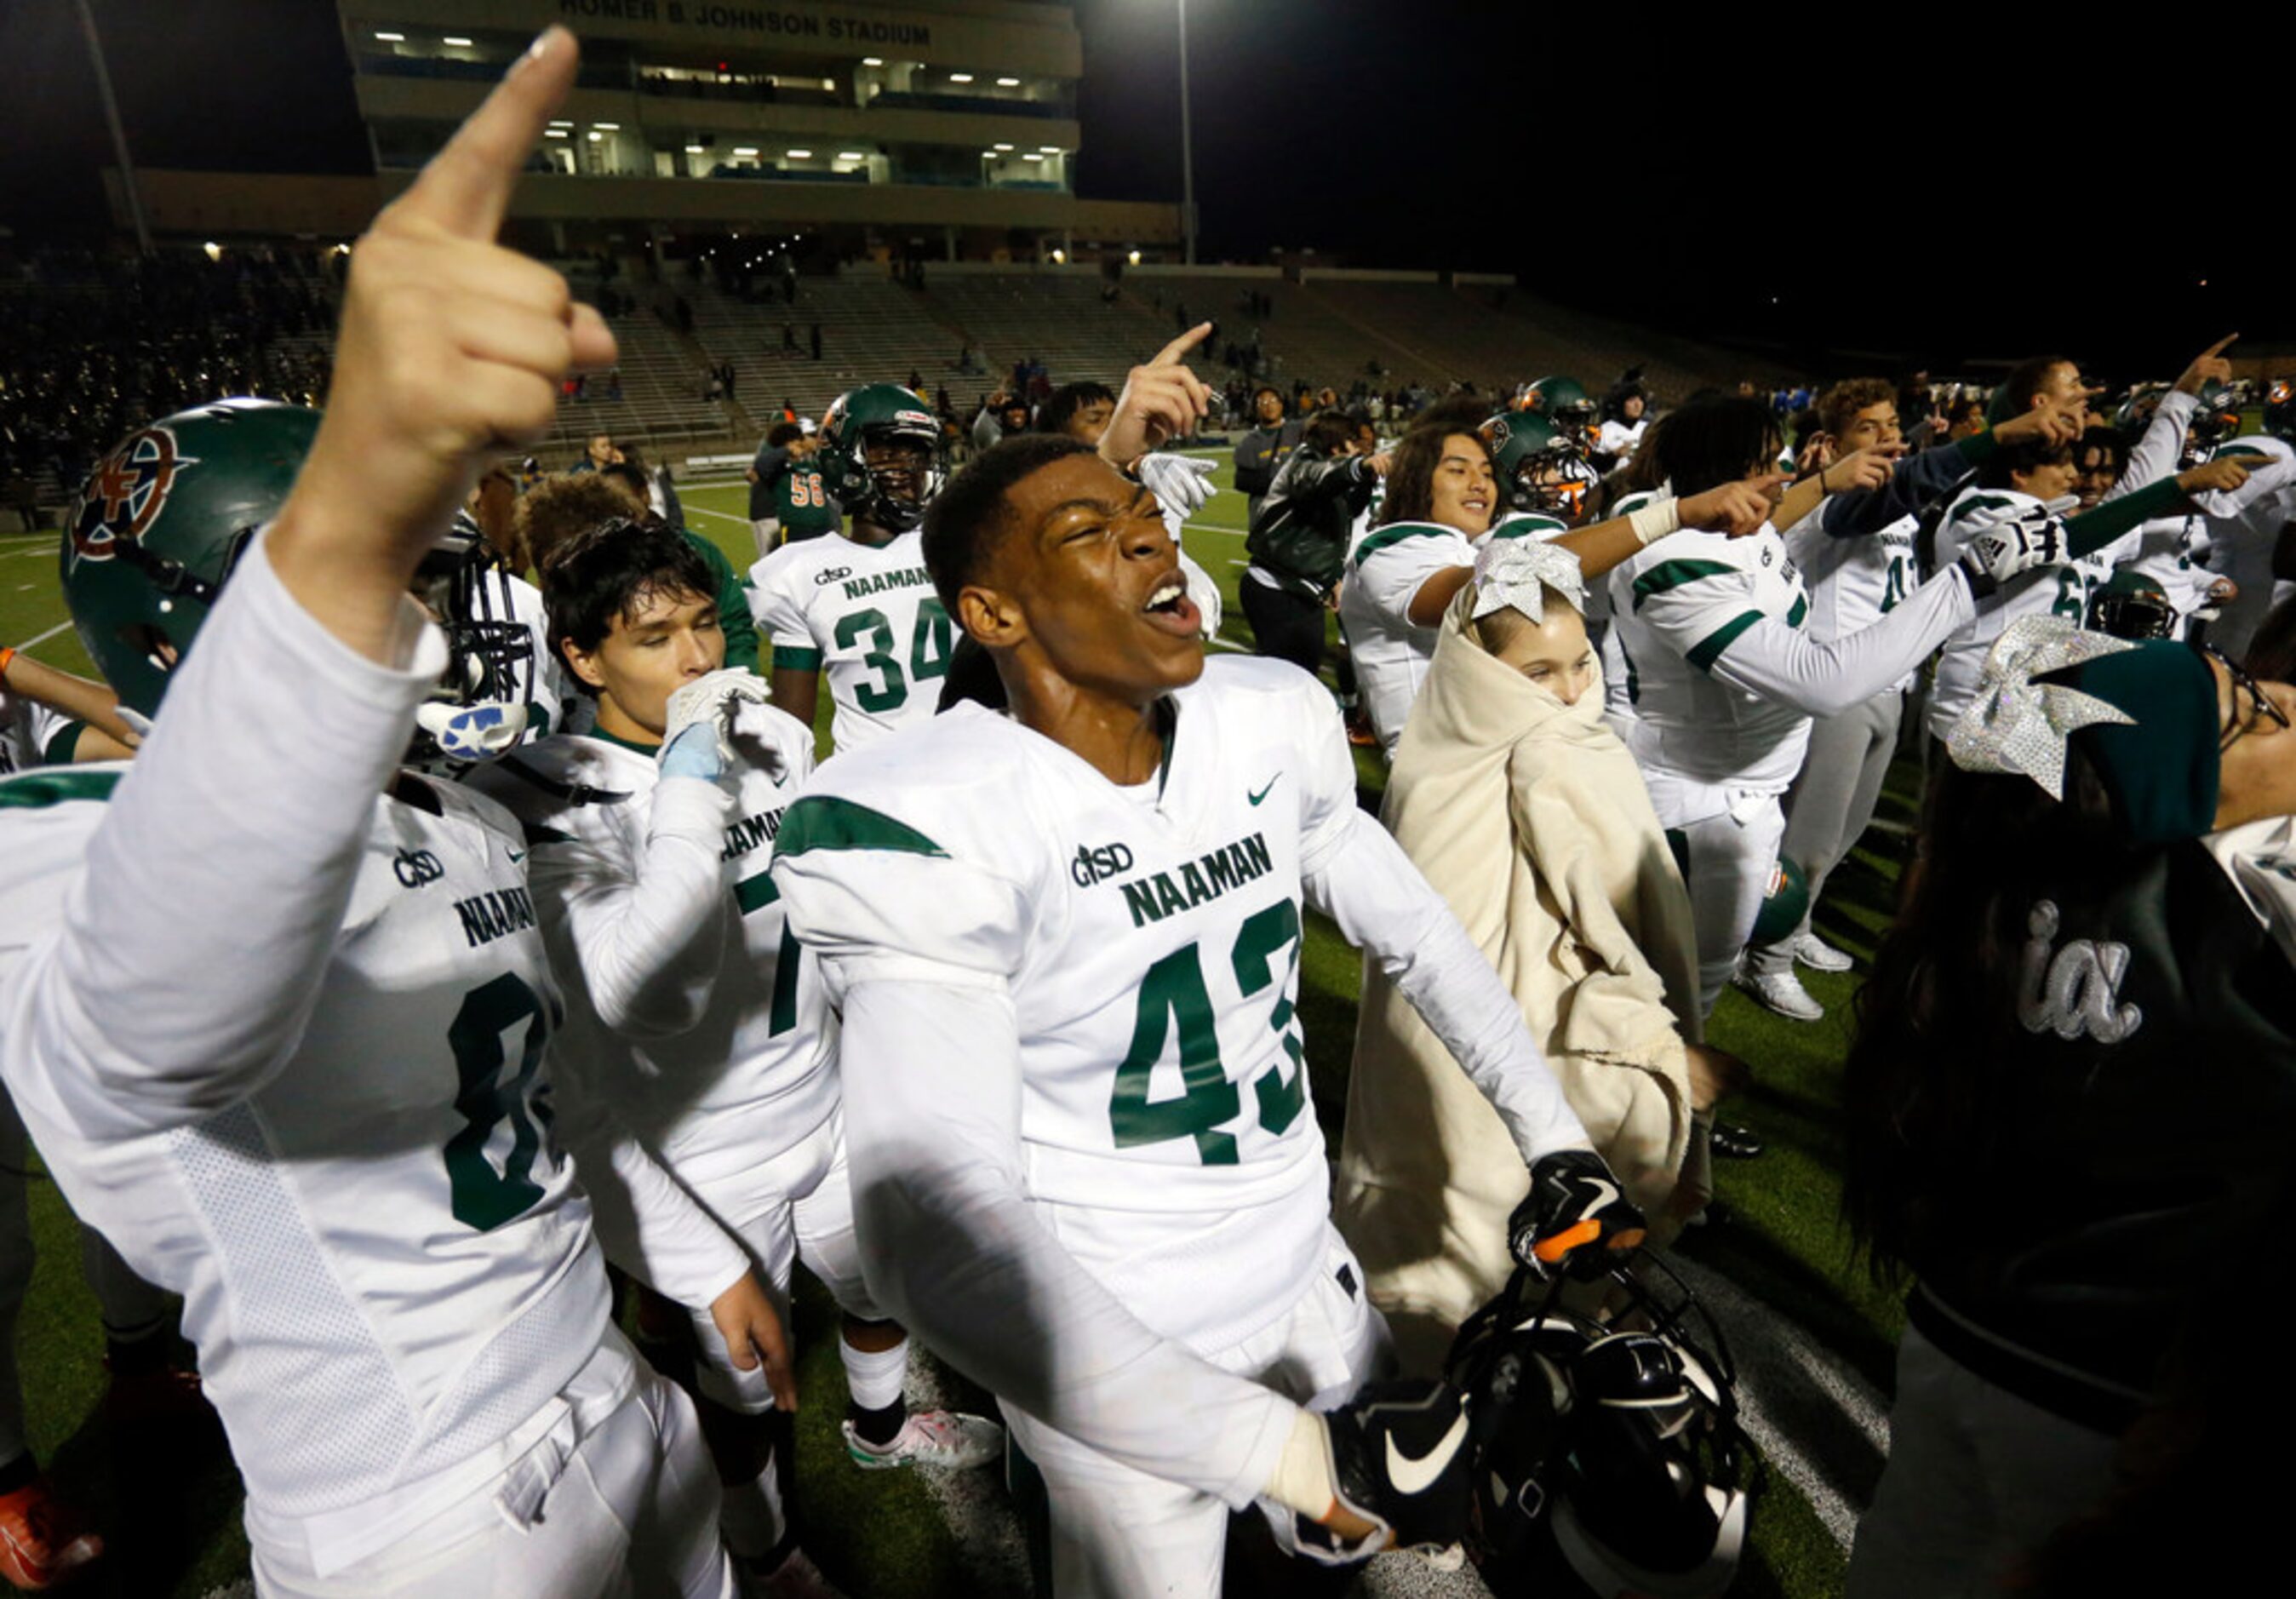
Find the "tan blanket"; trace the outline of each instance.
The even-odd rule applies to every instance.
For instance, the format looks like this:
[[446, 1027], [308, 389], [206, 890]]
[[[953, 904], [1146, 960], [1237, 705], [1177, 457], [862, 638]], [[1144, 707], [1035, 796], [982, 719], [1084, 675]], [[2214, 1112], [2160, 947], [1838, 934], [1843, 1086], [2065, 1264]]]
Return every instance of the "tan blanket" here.
[[[1471, 585], [1453, 604], [1390, 774], [1382, 819], [1518, 997], [1529, 1029], [1594, 1142], [1653, 1223], [1653, 1242], [1669, 1238], [1702, 1194], [1676, 1193], [1692, 1131], [1684, 1042], [1699, 1040], [1693, 939], [1687, 898], [1634, 760], [1603, 720], [1600, 681], [1571, 707], [1485, 652], [1465, 624], [1475, 593]], [[1366, 1268], [1372, 1299], [1391, 1316], [1405, 1358], [1439, 1355], [1449, 1331], [1503, 1285], [1509, 1267], [1505, 1223], [1528, 1188], [1525, 1168], [1495, 1112], [1393, 985], [1366, 961], [1338, 1185], [1338, 1222]]]

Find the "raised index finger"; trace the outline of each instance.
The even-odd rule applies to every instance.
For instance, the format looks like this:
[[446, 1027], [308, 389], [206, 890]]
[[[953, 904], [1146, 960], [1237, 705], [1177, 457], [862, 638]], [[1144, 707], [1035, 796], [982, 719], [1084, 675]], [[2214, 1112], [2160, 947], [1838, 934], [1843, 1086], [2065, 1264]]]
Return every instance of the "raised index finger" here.
[[1213, 324], [1207, 321], [1196, 325], [1165, 346], [1148, 365], [1154, 366], [1168, 366], [1181, 364], [1187, 354], [1210, 336]]
[[2226, 336], [2203, 352], [2202, 360], [2218, 357], [2221, 352], [2240, 337], [2238, 332]]
[[574, 80], [579, 50], [570, 31], [556, 25], [544, 31], [395, 204], [460, 236], [491, 242], [498, 233], [518, 176]]

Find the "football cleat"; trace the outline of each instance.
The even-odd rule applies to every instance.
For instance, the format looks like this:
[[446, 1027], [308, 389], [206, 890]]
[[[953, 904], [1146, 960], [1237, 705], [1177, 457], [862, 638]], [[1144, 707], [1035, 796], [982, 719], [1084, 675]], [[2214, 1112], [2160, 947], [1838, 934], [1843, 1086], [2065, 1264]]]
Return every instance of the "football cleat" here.
[[103, 1541], [94, 1534], [77, 1532], [74, 1517], [44, 1477], [0, 1497], [0, 1576], [21, 1591], [42, 1591], [65, 1583], [103, 1554]]
[[1469, 1419], [1460, 1395], [1440, 1381], [1416, 1380], [1366, 1385], [1350, 1402], [1324, 1415], [1339, 1507], [1374, 1524], [1373, 1534], [1349, 1545], [1327, 1528], [1301, 1515], [1295, 1527], [1299, 1552], [1321, 1564], [1349, 1564], [1390, 1547], [1421, 1551], [1440, 1561], [1466, 1538], [1470, 1508]]
[[943, 1410], [911, 1410], [901, 1431], [887, 1446], [873, 1446], [860, 1438], [851, 1420], [842, 1423], [843, 1436], [851, 1459], [865, 1471], [890, 1470], [911, 1464], [958, 1471], [989, 1464], [1002, 1458], [1004, 1437], [1001, 1426], [983, 1417]]
[[1564, 1273], [1585, 1279], [1599, 1275], [1643, 1242], [1648, 1224], [1639, 1210], [1626, 1199], [1613, 1173], [1599, 1155], [1589, 1150], [1568, 1150], [1544, 1156], [1533, 1166], [1531, 1189], [1510, 1219], [1510, 1244], [1517, 1261], [1543, 1275]]

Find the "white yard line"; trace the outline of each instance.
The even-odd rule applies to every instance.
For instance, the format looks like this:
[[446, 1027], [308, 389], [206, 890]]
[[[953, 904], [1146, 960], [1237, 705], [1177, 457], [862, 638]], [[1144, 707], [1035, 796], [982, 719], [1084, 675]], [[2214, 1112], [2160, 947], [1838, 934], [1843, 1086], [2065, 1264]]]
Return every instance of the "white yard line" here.
[[70, 620], [66, 620], [29, 639], [23, 641], [17, 648], [28, 651], [50, 639], [69, 630], [72, 625]]

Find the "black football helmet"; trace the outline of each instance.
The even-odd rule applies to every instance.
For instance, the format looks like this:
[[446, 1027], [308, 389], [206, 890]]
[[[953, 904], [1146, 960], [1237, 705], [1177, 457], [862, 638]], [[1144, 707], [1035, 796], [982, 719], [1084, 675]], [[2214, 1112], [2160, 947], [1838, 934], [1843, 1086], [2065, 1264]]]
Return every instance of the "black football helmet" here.
[[2120, 570], [2090, 598], [2083, 625], [2088, 629], [2134, 641], [2175, 637], [2179, 615], [2163, 588], [2155, 580], [2127, 568]]
[[1743, 1548], [1763, 1467], [1737, 1423], [1734, 1368], [1719, 1328], [1675, 1272], [1647, 1253], [1609, 1277], [1626, 1292], [1626, 1306], [1607, 1324], [1560, 1308], [1558, 1289], [1524, 1269], [1460, 1329], [1446, 1364], [1446, 1380], [1465, 1395], [1471, 1418], [1475, 1538], [1482, 1576], [1500, 1599], [1642, 1595], [1703, 1599], [1728, 1589]]

